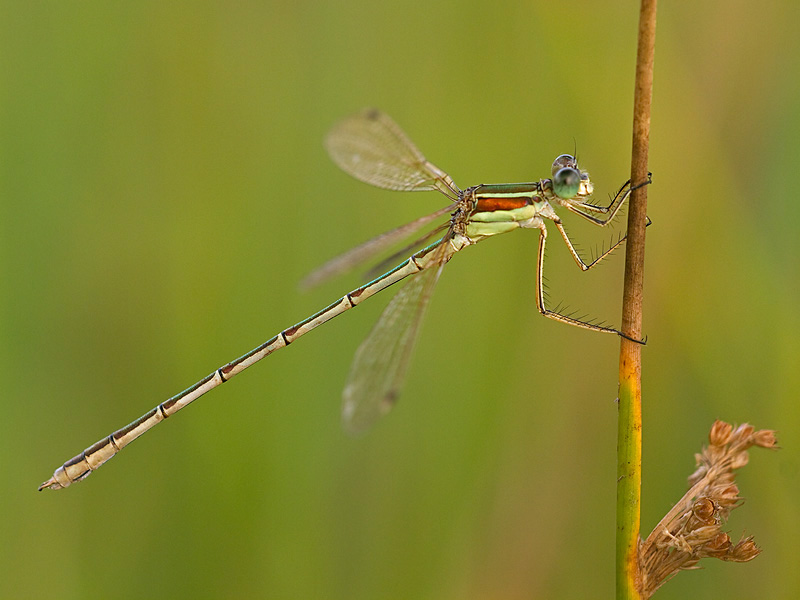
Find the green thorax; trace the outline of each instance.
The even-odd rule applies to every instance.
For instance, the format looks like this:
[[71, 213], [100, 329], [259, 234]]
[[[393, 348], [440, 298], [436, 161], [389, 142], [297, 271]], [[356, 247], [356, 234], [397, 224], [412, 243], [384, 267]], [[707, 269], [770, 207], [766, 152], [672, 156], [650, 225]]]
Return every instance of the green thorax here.
[[532, 182], [530, 183], [498, 184], [483, 184], [465, 191], [465, 197], [471, 197], [473, 207], [467, 224], [466, 235], [474, 242], [502, 233], [508, 232], [520, 227], [524, 227], [534, 219], [546, 200], [542, 182]]

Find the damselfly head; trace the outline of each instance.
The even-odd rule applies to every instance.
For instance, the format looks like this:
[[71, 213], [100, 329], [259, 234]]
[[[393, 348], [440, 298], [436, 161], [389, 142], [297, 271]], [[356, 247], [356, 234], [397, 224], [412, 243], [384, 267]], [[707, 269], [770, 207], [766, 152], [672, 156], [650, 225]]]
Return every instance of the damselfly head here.
[[563, 199], [571, 199], [577, 196], [588, 196], [592, 194], [593, 190], [593, 186], [589, 178], [588, 173], [579, 169], [577, 160], [574, 156], [567, 154], [562, 154], [555, 159], [552, 165], [551, 171], [552, 175], [553, 189], [556, 195]]

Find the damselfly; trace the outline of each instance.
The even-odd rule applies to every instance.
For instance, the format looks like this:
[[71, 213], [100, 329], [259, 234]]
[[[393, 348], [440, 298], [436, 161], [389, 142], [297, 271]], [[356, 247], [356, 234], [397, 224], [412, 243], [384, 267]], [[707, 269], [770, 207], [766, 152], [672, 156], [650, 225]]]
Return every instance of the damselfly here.
[[106, 437], [63, 464], [40, 488], [60, 489], [81, 480], [146, 431], [212, 389], [277, 350], [384, 289], [412, 275], [417, 275], [395, 295], [356, 354], [343, 394], [343, 423], [350, 432], [361, 432], [393, 407], [403, 383], [420, 322], [443, 267], [456, 252], [487, 238], [521, 228], [539, 230], [536, 278], [536, 305], [540, 313], [548, 318], [594, 331], [621, 334], [618, 330], [570, 316], [547, 307], [542, 283], [547, 219], [554, 223], [577, 265], [586, 271], [608, 255], [624, 241], [624, 236], [593, 260], [585, 263], [570, 239], [555, 208], [560, 206], [601, 227], [611, 222], [633, 190], [627, 181], [606, 207], [589, 202], [593, 189], [588, 173], [580, 169], [574, 156], [563, 154], [552, 163], [551, 177], [530, 183], [477, 185], [461, 191], [447, 174], [428, 161], [393, 120], [377, 110], [367, 110], [340, 122], [329, 134], [325, 143], [334, 162], [348, 174], [369, 184], [391, 190], [412, 191], [437, 190], [449, 200], [446, 206], [434, 213], [378, 236], [324, 265], [305, 281], [309, 284], [317, 283], [403, 240], [449, 213], [449, 219], [405, 248], [406, 253], [436, 239], [387, 272], [351, 292], [310, 317], [286, 329], [243, 356], [219, 368], [184, 391], [167, 400], [132, 423]]

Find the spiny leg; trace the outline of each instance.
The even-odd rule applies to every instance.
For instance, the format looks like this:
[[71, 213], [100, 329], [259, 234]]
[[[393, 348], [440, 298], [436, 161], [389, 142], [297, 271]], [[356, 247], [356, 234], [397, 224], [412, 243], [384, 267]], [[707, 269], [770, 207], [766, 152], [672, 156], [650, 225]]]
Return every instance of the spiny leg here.
[[[628, 338], [619, 331], [615, 329], [586, 322], [579, 319], [562, 314], [554, 310], [548, 309], [545, 304], [543, 282], [543, 272], [544, 256], [547, 232], [544, 222], [539, 225], [540, 233], [537, 262], [536, 291], [537, 308], [542, 315], [548, 318], [564, 323], [590, 330], [615, 334]], [[572, 246], [568, 244], [576, 259], [582, 262]]]
[[[552, 219], [559, 230], [571, 254], [578, 265], [585, 272], [600, 262], [608, 256], [627, 240], [627, 235], [621, 236], [617, 241], [612, 243], [610, 247], [595, 258], [591, 262], [587, 263], [582, 259], [575, 248], [564, 227], [563, 222], [559, 219]], [[651, 218], [647, 217], [646, 226], [652, 225]]]
[[609, 255], [625, 241], [626, 236], [622, 237], [610, 246], [610, 248], [602, 253], [588, 264], [584, 261], [577, 251], [567, 233], [560, 219], [554, 219], [554, 222], [574, 259], [581, 270], [586, 271], [593, 267]]
[[[608, 207], [602, 207], [582, 202], [571, 202], [564, 204], [570, 211], [581, 216], [599, 226], [604, 227], [613, 220], [624, 203], [634, 190], [653, 182], [649, 173], [648, 180], [634, 186], [630, 186], [630, 179], [622, 186]], [[560, 219], [553, 219], [578, 266], [585, 271], [599, 263], [626, 241], [627, 235], [621, 237], [597, 257], [587, 264], [579, 255], [568, 235]], [[582, 209], [608, 214], [602, 219], [586, 213]], [[647, 217], [646, 227], [652, 223], [651, 219]]]

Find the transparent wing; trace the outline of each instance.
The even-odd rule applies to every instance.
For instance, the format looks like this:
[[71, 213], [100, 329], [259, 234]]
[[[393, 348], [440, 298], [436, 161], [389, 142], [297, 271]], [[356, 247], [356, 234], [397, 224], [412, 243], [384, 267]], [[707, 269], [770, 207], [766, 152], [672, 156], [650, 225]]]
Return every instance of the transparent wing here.
[[344, 429], [353, 434], [364, 432], [395, 405], [403, 385], [422, 318], [447, 258], [446, 249], [448, 242], [444, 241], [437, 249], [433, 265], [415, 276], [395, 295], [368, 336], [357, 350], [343, 393], [343, 405], [342, 418]]
[[[413, 234], [413, 233], [454, 210], [455, 205], [449, 205], [429, 215], [424, 216], [406, 224], [379, 235], [357, 246], [327, 262], [313, 271], [300, 282], [301, 289], [309, 289], [367, 260]], [[391, 258], [396, 258], [394, 254]]]
[[368, 109], [341, 121], [331, 130], [325, 141], [325, 145], [333, 161], [343, 170], [352, 176], [369, 184], [386, 189], [410, 191], [437, 190], [455, 200], [460, 191], [448, 175], [429, 162], [402, 130], [391, 118], [376, 109]]

